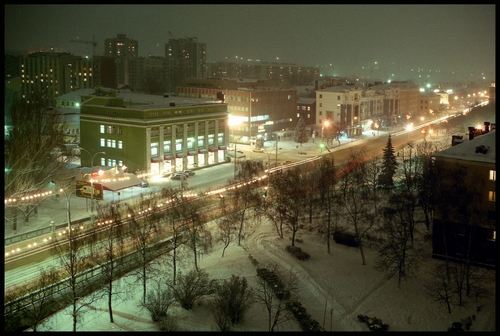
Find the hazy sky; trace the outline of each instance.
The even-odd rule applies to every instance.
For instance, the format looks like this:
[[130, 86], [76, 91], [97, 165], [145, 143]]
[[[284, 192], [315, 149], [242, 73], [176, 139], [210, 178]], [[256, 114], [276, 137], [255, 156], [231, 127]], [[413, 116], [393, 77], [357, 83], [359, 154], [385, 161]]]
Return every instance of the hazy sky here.
[[236, 57], [271, 62], [295, 63], [300, 65], [319, 66], [322, 74], [344, 76], [350, 75], [383, 77], [399, 79], [421, 76], [425, 78], [475, 79], [485, 76], [487, 82], [495, 81], [495, 5], [97, 5], [5, 5], [5, 49], [37, 51], [53, 47], [57, 51], [71, 52], [77, 55], [90, 54], [92, 50], [91, 44], [69, 43], [72, 39], [91, 40], [95, 34], [98, 54], [104, 51], [104, 40], [122, 34], [139, 42], [139, 56], [164, 56], [164, 47], [170, 37], [169, 30], [176, 38], [197, 37], [199, 42], [207, 44], [207, 62], [232, 60]]

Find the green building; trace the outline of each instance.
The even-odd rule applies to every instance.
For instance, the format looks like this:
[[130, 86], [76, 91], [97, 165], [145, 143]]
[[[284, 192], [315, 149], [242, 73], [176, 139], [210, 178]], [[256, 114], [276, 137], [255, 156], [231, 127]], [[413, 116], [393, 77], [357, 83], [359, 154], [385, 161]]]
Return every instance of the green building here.
[[[165, 96], [148, 96], [149, 101], [134, 101], [133, 94], [130, 99], [111, 95], [99, 95], [82, 96], [80, 115], [80, 146], [90, 153], [81, 152], [81, 164], [85, 166], [126, 167], [128, 172], [144, 173], [150, 176], [166, 175], [186, 169], [202, 168], [227, 162], [226, 155], [228, 139], [228, 117], [227, 104], [202, 100], [194, 101]], [[104, 151], [106, 154], [96, 154], [93, 161], [91, 155]]]

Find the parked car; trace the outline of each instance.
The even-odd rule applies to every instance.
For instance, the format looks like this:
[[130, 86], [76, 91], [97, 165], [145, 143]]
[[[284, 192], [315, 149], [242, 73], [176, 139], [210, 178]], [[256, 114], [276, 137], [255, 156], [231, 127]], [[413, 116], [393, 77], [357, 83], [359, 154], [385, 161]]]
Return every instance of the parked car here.
[[173, 174], [172, 174], [170, 178], [173, 180], [181, 180], [182, 176], [185, 179], [189, 178], [187, 177], [189, 176], [181, 173], [175, 173]]
[[184, 175], [192, 176], [195, 175], [195, 172], [191, 170], [185, 170], [183, 171]]
[[140, 185], [142, 188], [149, 187], [149, 182], [147, 181], [141, 181]]
[[263, 153], [264, 151], [264, 149], [262, 148], [255, 148], [254, 147], [253, 152]]

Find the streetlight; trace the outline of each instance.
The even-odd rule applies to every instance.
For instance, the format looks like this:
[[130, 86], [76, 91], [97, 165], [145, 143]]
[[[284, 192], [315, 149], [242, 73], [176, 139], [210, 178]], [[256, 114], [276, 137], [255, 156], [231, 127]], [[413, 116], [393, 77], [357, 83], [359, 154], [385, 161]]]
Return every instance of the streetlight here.
[[322, 151], [324, 144], [323, 145], [324, 139], [324, 128], [325, 126], [328, 127], [329, 123], [330, 122], [326, 121], [322, 123], [321, 134], [321, 140], [322, 144], [320, 145], [321, 151]]
[[80, 147], [80, 150], [82, 150], [89, 154], [89, 156], [91, 159], [91, 175], [90, 179], [91, 185], [91, 224], [93, 224], [94, 215], [93, 214], [93, 197], [94, 193], [93, 178], [93, 163], [95, 156], [99, 154], [103, 154], [106, 155], [106, 153], [104, 151], [95, 153], [92, 157], [91, 153], [87, 150], [85, 149]]
[[66, 197], [67, 209], [67, 216], [68, 236], [68, 241], [71, 246], [71, 218], [70, 201], [71, 195], [77, 191], [82, 189], [76, 189], [69, 192], [68, 192], [62, 188], [60, 188], [59, 191], [64, 193]]
[[234, 116], [230, 115], [229, 116], [228, 121], [228, 125], [232, 128], [233, 134], [234, 153], [234, 162], [235, 160], [234, 169], [234, 177], [236, 177], [236, 152], [237, 154], [236, 147], [236, 141], [234, 135], [234, 127], [242, 122], [241, 121], [241, 120], [235, 118]]

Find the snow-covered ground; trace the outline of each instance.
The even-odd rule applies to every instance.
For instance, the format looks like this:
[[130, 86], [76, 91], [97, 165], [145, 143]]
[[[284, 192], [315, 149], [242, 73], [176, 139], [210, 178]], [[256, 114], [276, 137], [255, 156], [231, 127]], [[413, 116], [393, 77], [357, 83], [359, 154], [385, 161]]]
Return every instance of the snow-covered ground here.
[[[240, 246], [232, 242], [222, 258], [222, 245], [218, 242], [211, 253], [201, 257], [199, 267], [205, 270], [211, 279], [228, 279], [233, 275], [245, 277], [251, 287], [256, 285], [256, 268], [249, 259], [250, 254], [259, 262], [258, 268], [274, 262], [286, 270], [292, 268], [299, 278], [299, 294], [301, 302], [309, 314], [328, 331], [369, 331], [367, 325], [358, 321], [358, 314], [376, 317], [389, 326], [389, 331], [446, 331], [453, 323], [472, 315], [478, 316], [472, 326], [471, 331], [495, 331], [495, 286], [493, 282], [491, 296], [479, 302], [472, 300], [464, 307], [454, 307], [451, 315], [443, 305], [426, 296], [423, 285], [431, 267], [436, 261], [430, 258], [430, 241], [427, 247], [429, 256], [422, 264], [416, 276], [403, 282], [401, 288], [397, 289], [397, 277], [389, 280], [384, 274], [374, 268], [377, 252], [370, 248], [365, 249], [367, 265], [362, 266], [362, 260], [358, 249], [332, 243], [331, 254], [327, 253], [326, 244], [309, 232], [298, 232], [303, 242], [295, 244], [311, 255], [309, 261], [298, 261], [283, 249], [290, 244], [290, 233], [283, 239], [278, 238], [270, 223], [264, 221], [254, 225], [252, 233], [247, 235]], [[139, 306], [142, 295], [141, 285], [132, 275], [116, 281], [115, 287], [124, 294], [114, 296], [113, 307], [115, 323], [110, 323], [106, 297], [85, 308], [82, 319], [77, 326], [77, 331], [153, 331], [157, 329], [146, 310]], [[200, 299], [192, 310], [186, 311], [175, 304], [169, 309], [169, 313], [175, 315], [181, 331], [218, 331], [204, 300]], [[267, 331], [267, 318], [265, 309], [261, 304], [255, 303], [237, 327], [237, 331]], [[72, 331], [72, 320], [68, 309], [52, 316], [40, 326], [39, 331]], [[298, 324], [293, 320], [282, 327], [282, 331], [300, 331]], [[192, 263], [183, 267], [183, 271], [193, 266]], [[482, 309], [477, 313], [477, 307], [482, 305]]]

